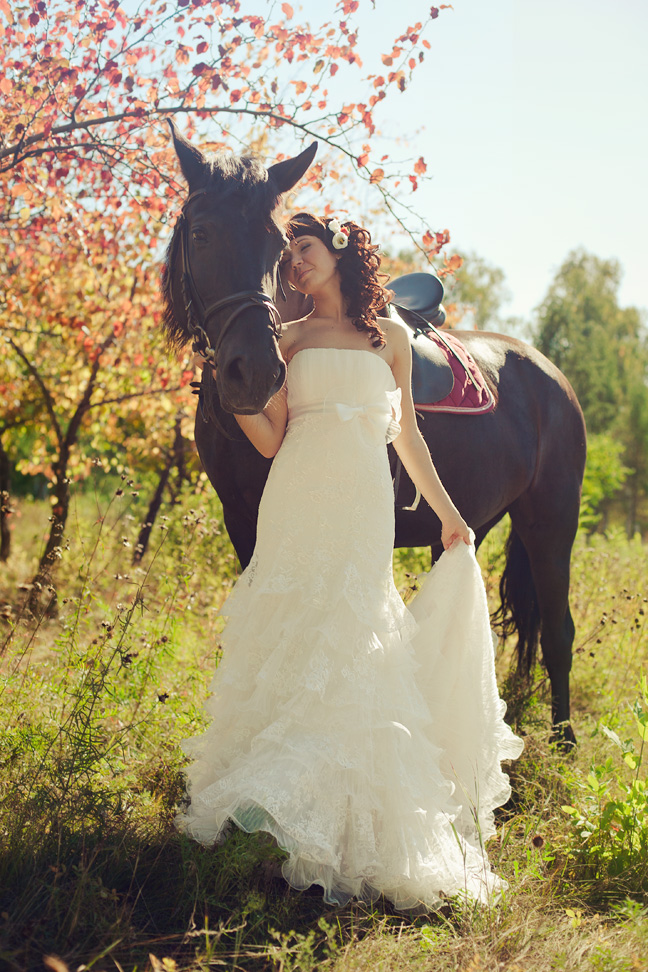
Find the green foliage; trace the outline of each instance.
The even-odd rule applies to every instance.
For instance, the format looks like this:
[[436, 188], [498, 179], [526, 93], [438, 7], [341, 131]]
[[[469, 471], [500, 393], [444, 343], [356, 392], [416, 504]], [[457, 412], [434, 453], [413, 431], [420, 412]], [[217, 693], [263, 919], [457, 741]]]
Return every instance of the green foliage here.
[[461, 254], [463, 262], [454, 275], [446, 278], [444, 284], [446, 291], [445, 303], [457, 305], [457, 328], [475, 328], [481, 330], [499, 331], [504, 328], [500, 315], [502, 305], [511, 298], [505, 284], [505, 275], [502, 269], [494, 266], [481, 256], [473, 252]]
[[588, 440], [587, 460], [584, 475], [579, 525], [588, 530], [595, 528], [603, 516], [603, 506], [619, 492], [631, 471], [623, 462], [621, 458], [624, 451], [624, 445], [611, 435], [602, 433], [591, 435]]
[[621, 878], [620, 887], [631, 881], [634, 889], [648, 891], [648, 778], [643, 766], [645, 745], [648, 740], [648, 681], [642, 675], [640, 695], [632, 709], [635, 736], [623, 739], [610, 725], [600, 722], [597, 729], [614, 745], [617, 757], [608, 756], [602, 763], [593, 764], [585, 780], [577, 781], [583, 793], [575, 805], [562, 806], [572, 823], [572, 846], [568, 853], [575, 863], [582, 866], [588, 875], [597, 880], [608, 878]]
[[[538, 348], [561, 369], [571, 383], [582, 407], [590, 436], [607, 435], [621, 446], [619, 456], [627, 469], [628, 488], [623, 493], [627, 531], [630, 536], [648, 521], [648, 512], [643, 508], [648, 491], [648, 338], [645, 315], [635, 307], [621, 308], [617, 299], [622, 269], [616, 260], [604, 260], [580, 249], [569, 254], [563, 263], [538, 310], [534, 331], [534, 340]], [[612, 450], [607, 447], [607, 474], [599, 467], [603, 489], [611, 488], [621, 469], [615, 463]], [[585, 512], [587, 526], [594, 525], [590, 517], [598, 511], [595, 505]], [[602, 442], [596, 458], [601, 459]]]
[[570, 253], [559, 269], [538, 312], [535, 334], [537, 347], [565, 373], [572, 384], [583, 409], [589, 430], [594, 433], [606, 431], [617, 422], [629, 374], [629, 364], [636, 355], [646, 351], [642, 344], [642, 316], [636, 308], [619, 308], [617, 293], [621, 277], [621, 268], [617, 261], [602, 259], [581, 250]]
[[[519, 968], [529, 972], [590, 967], [629, 970], [648, 940], [646, 915], [627, 904], [623, 912], [591, 907], [602, 880], [608, 896], [640, 895], [640, 871], [575, 882], [590, 866], [562, 850], [576, 853], [571, 818], [559, 811], [594, 766], [604, 762], [593, 749], [610, 741], [601, 731], [589, 738], [586, 725], [627, 700], [627, 679], [645, 657], [643, 582], [648, 566], [644, 547], [621, 536], [577, 541], [574, 569], [573, 608], [581, 639], [576, 648], [573, 693], [581, 749], [567, 761], [550, 743], [545, 675], [538, 668], [531, 703], [524, 710], [525, 753], [510, 769], [514, 797], [499, 815], [499, 839], [488, 845], [493, 867], [509, 881], [510, 889], [496, 908], [469, 910], [449, 905], [433, 916], [394, 915], [386, 902], [329, 910], [318, 892], [297, 894], [278, 876], [283, 854], [271, 840], [233, 830], [221, 847], [205, 848], [174, 831], [173, 816], [184, 791], [181, 739], [201, 731], [203, 702], [218, 655], [219, 608], [236, 575], [236, 563], [223, 530], [220, 506], [213, 496], [182, 498], [154, 530], [151, 552], [139, 568], [130, 563], [138, 528], [131, 493], [95, 466], [96, 494], [74, 498], [68, 549], [60, 562], [60, 617], [37, 624], [19, 616], [14, 583], [26, 573], [17, 557], [47, 529], [48, 504], [19, 504], [14, 553], [0, 574], [0, 633], [5, 644], [0, 666], [0, 958], [9, 969], [40, 968], [43, 954], [61, 955], [70, 968], [119, 966], [126, 972], [152, 967], [152, 972], [194, 972], [220, 967], [249, 972], [370, 972], [454, 972], [458, 969]], [[496, 597], [505, 525], [479, 550], [488, 590]], [[415, 575], [429, 568], [429, 551], [396, 551], [397, 580], [406, 595]], [[501, 686], [509, 661], [506, 649], [498, 660]], [[617, 720], [605, 723], [625, 741]], [[12, 597], [15, 613], [4, 612]]]

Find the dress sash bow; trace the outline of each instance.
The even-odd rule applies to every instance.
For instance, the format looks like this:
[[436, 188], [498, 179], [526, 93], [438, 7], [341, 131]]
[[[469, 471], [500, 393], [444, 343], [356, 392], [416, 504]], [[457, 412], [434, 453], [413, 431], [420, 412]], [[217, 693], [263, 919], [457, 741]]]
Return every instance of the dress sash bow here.
[[370, 421], [379, 431], [384, 433], [388, 443], [394, 440], [400, 432], [401, 404], [401, 389], [397, 388], [393, 391], [385, 391], [383, 400], [355, 405], [339, 402], [329, 402], [319, 403], [311, 408], [307, 405], [298, 406], [290, 412], [290, 419], [299, 418], [308, 414], [336, 413], [342, 422], [347, 422], [362, 417]]

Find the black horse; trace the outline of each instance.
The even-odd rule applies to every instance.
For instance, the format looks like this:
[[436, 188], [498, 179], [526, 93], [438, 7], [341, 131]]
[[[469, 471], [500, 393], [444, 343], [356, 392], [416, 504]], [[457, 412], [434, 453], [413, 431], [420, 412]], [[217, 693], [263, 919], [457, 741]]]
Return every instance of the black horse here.
[[[507, 512], [513, 525], [507, 543], [507, 561], [500, 587], [502, 603], [498, 618], [518, 633], [518, 662], [522, 674], [531, 672], [539, 634], [551, 686], [553, 722], [559, 737], [568, 744], [575, 740], [570, 724], [569, 683], [574, 627], [569, 606], [570, 557], [578, 521], [586, 436], [582, 413], [568, 380], [537, 350], [511, 337], [481, 332], [464, 332], [459, 335], [497, 396], [497, 408], [488, 414], [469, 416], [439, 413], [419, 415], [420, 426], [443, 483], [476, 535], [477, 545]], [[277, 347], [273, 304], [260, 304], [233, 321], [228, 316], [229, 298], [239, 292], [274, 296], [282, 237], [271, 216], [280, 196], [297, 182], [312, 160], [314, 147], [267, 170], [257, 162], [225, 155], [209, 160], [174, 131], [174, 144], [190, 193], [170, 244], [163, 287], [166, 304], [165, 325], [172, 342], [179, 346], [196, 337], [195, 303], [217, 306], [203, 321], [208, 357], [218, 350], [218, 388], [211, 387], [211, 368], [203, 370], [202, 404], [196, 418], [196, 442], [202, 463], [222, 502], [226, 527], [242, 565], [248, 564], [255, 542], [258, 505], [270, 465], [240, 432], [231, 412], [257, 412], [284, 380], [284, 366]], [[424, 501], [413, 511], [407, 510], [416, 492], [406, 473], [402, 473], [396, 499], [396, 546], [431, 546], [434, 557], [441, 551], [439, 519]], [[295, 319], [299, 312], [286, 301], [283, 320]]]

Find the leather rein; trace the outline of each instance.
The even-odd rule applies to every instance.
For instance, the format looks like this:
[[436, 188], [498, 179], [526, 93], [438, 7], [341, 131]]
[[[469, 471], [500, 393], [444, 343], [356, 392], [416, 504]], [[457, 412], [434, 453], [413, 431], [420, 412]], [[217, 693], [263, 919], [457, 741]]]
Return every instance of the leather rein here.
[[[189, 257], [188, 224], [186, 209], [193, 200], [208, 193], [208, 189], [201, 189], [190, 194], [183, 204], [178, 220], [182, 296], [188, 329], [193, 339], [192, 350], [204, 359], [206, 366], [203, 370], [203, 381], [192, 385], [204, 385], [203, 393], [199, 395], [203, 420], [207, 422], [211, 419], [227, 438], [233, 438], [224, 428], [214, 409], [212, 395], [217, 394], [212, 368], [217, 365], [218, 354], [224, 339], [241, 314], [250, 309], [260, 306], [269, 312], [272, 332], [277, 339], [281, 336], [282, 322], [279, 312], [272, 299], [262, 291], [247, 290], [234, 293], [205, 305], [194, 280]], [[221, 326], [216, 340], [213, 344], [207, 331], [208, 321], [216, 314], [229, 308], [231, 309]], [[169, 294], [172, 300], [171, 283], [169, 284]]]

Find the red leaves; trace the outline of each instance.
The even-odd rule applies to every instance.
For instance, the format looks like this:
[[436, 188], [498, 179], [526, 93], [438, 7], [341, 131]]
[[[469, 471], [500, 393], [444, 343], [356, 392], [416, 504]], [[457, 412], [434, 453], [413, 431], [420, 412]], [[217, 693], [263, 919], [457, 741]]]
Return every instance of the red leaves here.
[[430, 18], [432, 19], [436, 19], [439, 15], [439, 9], [436, 7], [432, 6], [430, 12]]
[[447, 256], [444, 260], [444, 267], [438, 271], [440, 276], [444, 276], [455, 273], [456, 270], [460, 269], [463, 264], [463, 258], [458, 254], [452, 254], [449, 259]]
[[370, 177], [369, 182], [373, 184], [381, 182], [385, 176], [384, 169], [380, 168], [376, 168], [372, 173]]
[[206, 72], [210, 70], [210, 66], [204, 62], [199, 62], [192, 67], [192, 74], [198, 77], [202, 75]]
[[359, 156], [357, 157], [356, 162], [359, 168], [365, 167], [369, 160], [369, 156], [368, 152], [364, 152]]
[[197, 44], [196, 51], [197, 54], [201, 54], [205, 53], [208, 49], [208, 44], [204, 40]]
[[35, 27], [39, 22], [40, 18], [38, 14], [34, 12], [32, 12], [29, 17], [29, 21], [30, 25]]
[[445, 230], [433, 234], [429, 230], [425, 232], [422, 242], [426, 251], [431, 254], [437, 254], [450, 240], [450, 236], [449, 232], [446, 228]]
[[291, 5], [287, 3], [282, 3], [281, 8], [284, 14], [288, 19], [292, 19], [294, 15], [294, 11]]
[[414, 165], [414, 172], [419, 175], [423, 175], [427, 170], [427, 166], [424, 160], [421, 156]]

